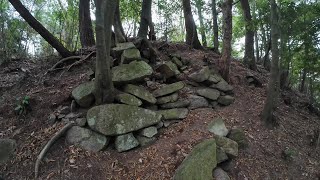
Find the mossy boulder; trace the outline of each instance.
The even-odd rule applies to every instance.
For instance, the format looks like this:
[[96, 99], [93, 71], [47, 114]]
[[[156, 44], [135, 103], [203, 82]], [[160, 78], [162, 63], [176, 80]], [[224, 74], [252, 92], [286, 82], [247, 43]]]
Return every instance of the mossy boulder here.
[[192, 151], [185, 159], [181, 164], [176, 171], [173, 179], [176, 180], [211, 180], [213, 179], [212, 174], [213, 169], [217, 166], [216, 155], [216, 143], [214, 139], [209, 139], [200, 143], [194, 147]]
[[87, 121], [90, 128], [107, 136], [120, 135], [124, 134], [157, 124], [161, 121], [161, 114], [150, 110], [128, 105], [120, 104], [107, 104], [105, 105], [96, 106], [90, 109], [87, 113]]
[[177, 108], [175, 109], [161, 110], [157, 112], [162, 115], [164, 120], [168, 120], [183, 119], [187, 117], [188, 113], [188, 109], [186, 108]]
[[150, 76], [153, 72], [153, 70], [151, 66], [145, 62], [143, 61], [134, 61], [128, 64], [125, 64], [112, 68], [112, 81], [119, 84], [135, 82], [143, 80], [146, 77]]
[[118, 152], [122, 152], [127, 151], [136, 147], [139, 146], [139, 142], [138, 141], [134, 136], [132, 133], [127, 133], [129, 134], [120, 135], [115, 138], [115, 148], [116, 148]]
[[208, 130], [212, 133], [219, 136], [226, 136], [228, 134], [228, 130], [225, 125], [224, 120], [221, 118], [217, 118], [215, 119], [211, 122], [208, 125]]
[[130, 94], [124, 93], [120, 93], [116, 95], [115, 98], [118, 102], [129, 105], [137, 106], [141, 106], [142, 105], [142, 101], [134, 96]]
[[94, 83], [95, 82], [91, 81], [89, 82], [88, 82], [81, 84], [75, 88], [72, 92], [72, 96], [78, 104], [82, 107], [90, 107], [94, 101], [94, 97], [93, 93], [94, 89]]
[[209, 77], [211, 73], [209, 67], [205, 66], [207, 67], [205, 67], [200, 70], [193, 73], [188, 76], [189, 79], [194, 81], [197, 82], [203, 82], [209, 79]]
[[217, 146], [222, 148], [226, 154], [230, 156], [230, 157], [234, 157], [238, 156], [238, 146], [237, 142], [234, 141], [228, 138], [220, 136], [215, 136], [215, 138]]
[[177, 67], [173, 62], [169, 61], [165, 62], [165, 63], [160, 65], [156, 70], [156, 71], [161, 73], [165, 78], [169, 78], [180, 74], [180, 72]]
[[218, 99], [220, 95], [220, 91], [216, 90], [217, 89], [205, 88], [200, 88], [196, 90], [197, 94], [211, 100], [215, 100], [214, 101]]
[[124, 91], [137, 97], [149, 103], [154, 104], [156, 103], [157, 99], [148, 91], [143, 87], [130, 84], [129, 84], [124, 87]]
[[124, 50], [121, 56], [121, 64], [127, 64], [135, 60], [140, 60], [141, 58], [140, 51], [138, 49], [134, 48], [130, 49], [128, 49]]
[[153, 95], [156, 97], [164, 96], [175, 92], [180, 90], [180, 89], [184, 88], [185, 84], [181, 81], [174, 83], [162, 86], [162, 87], [158, 89], [153, 92]]

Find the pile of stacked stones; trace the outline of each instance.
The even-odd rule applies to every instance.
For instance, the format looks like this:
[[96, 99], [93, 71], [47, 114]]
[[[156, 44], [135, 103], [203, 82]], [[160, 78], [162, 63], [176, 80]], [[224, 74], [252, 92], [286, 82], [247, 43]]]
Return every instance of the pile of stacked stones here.
[[[232, 86], [227, 83], [221, 76], [212, 72], [208, 67], [204, 67], [196, 71], [190, 72], [191, 69], [186, 61], [178, 56], [172, 56], [171, 61], [163, 62], [153, 67], [148, 64], [148, 60], [142, 58], [139, 50], [135, 47], [132, 42], [118, 44], [112, 49], [112, 53], [117, 61], [117, 66], [112, 67], [112, 80], [117, 90], [114, 104], [107, 104], [92, 107], [94, 103], [94, 97], [93, 93], [94, 85], [94, 80], [81, 84], [72, 91], [72, 96], [77, 104], [83, 108], [90, 108], [87, 113], [85, 122], [71, 128], [67, 134], [67, 139], [70, 143], [78, 145], [87, 150], [94, 151], [98, 151], [107, 146], [111, 138], [115, 139], [115, 148], [120, 152], [127, 151], [138, 146], [143, 146], [155, 141], [159, 128], [166, 127], [172, 123], [180, 121], [186, 118], [190, 109], [209, 107], [224, 106], [231, 104], [234, 100], [232, 96]], [[187, 76], [186, 80], [182, 80], [181, 76]], [[166, 80], [170, 80], [170, 83], [162, 83]], [[161, 75], [160, 79], [157, 75]]]
[[238, 156], [239, 149], [245, 148], [248, 146], [248, 142], [246, 138], [243, 130], [237, 128], [231, 129], [229, 133], [229, 131], [224, 124], [224, 120], [220, 118], [215, 118], [208, 126], [208, 130], [214, 134], [214, 138], [205, 140], [197, 145], [193, 148], [191, 153], [187, 156], [177, 169], [174, 176], [174, 180], [184, 180], [201, 179], [205, 180], [207, 179], [230, 180], [230, 178], [226, 171], [230, 170], [226, 164], [231, 163], [232, 159]]

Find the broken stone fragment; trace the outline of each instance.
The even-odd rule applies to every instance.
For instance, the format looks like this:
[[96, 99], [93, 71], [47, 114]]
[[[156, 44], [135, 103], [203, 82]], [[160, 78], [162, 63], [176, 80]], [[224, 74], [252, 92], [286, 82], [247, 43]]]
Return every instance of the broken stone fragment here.
[[135, 60], [140, 60], [141, 58], [140, 51], [138, 49], [134, 48], [130, 49], [128, 49], [124, 50], [121, 56], [121, 60], [120, 64], [127, 64]]
[[91, 81], [89, 82], [88, 82], [81, 84], [72, 91], [72, 96], [75, 100], [79, 106], [84, 107], [90, 107], [94, 101], [94, 97], [93, 93], [94, 87], [94, 83], [95, 82]]
[[115, 142], [115, 148], [116, 148], [118, 152], [122, 152], [127, 151], [136, 147], [140, 145], [139, 144], [138, 140], [134, 137], [132, 133], [127, 133], [129, 134], [120, 135], [116, 137]]
[[202, 82], [209, 79], [210, 73], [211, 75], [209, 67], [205, 66], [207, 67], [205, 67], [200, 70], [189, 75], [188, 78], [196, 82]]
[[158, 133], [157, 128], [158, 127], [152, 126], [145, 128], [140, 131], [140, 135], [150, 138], [153, 137]]
[[225, 125], [224, 120], [221, 118], [217, 118], [215, 119], [211, 122], [208, 125], [208, 130], [212, 133], [218, 136], [226, 136], [228, 133], [229, 132]]

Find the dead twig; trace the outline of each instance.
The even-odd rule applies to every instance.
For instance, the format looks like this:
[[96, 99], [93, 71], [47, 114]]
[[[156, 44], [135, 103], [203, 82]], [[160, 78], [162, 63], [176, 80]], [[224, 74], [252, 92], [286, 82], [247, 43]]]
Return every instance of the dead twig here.
[[74, 123], [68, 123], [50, 139], [42, 150], [37, 158], [35, 165], [35, 179], [38, 179], [39, 169], [40, 164], [45, 155], [48, 151], [51, 146], [61, 137], [65, 134], [65, 132], [73, 126], [74, 126]]

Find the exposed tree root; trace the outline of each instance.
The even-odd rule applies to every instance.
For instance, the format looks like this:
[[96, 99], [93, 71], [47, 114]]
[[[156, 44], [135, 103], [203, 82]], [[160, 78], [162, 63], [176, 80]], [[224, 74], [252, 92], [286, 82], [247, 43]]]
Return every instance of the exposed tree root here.
[[37, 158], [35, 165], [35, 179], [38, 179], [39, 169], [40, 164], [45, 155], [48, 151], [51, 146], [61, 137], [65, 134], [65, 132], [73, 126], [74, 126], [74, 123], [68, 123], [49, 140], [42, 150]]
[[68, 61], [76, 59], [81, 59], [81, 56], [69, 56], [71, 57], [64, 58], [59, 61], [48, 70], [48, 72], [50, 72], [56, 70], [56, 67], [61, 64]]

